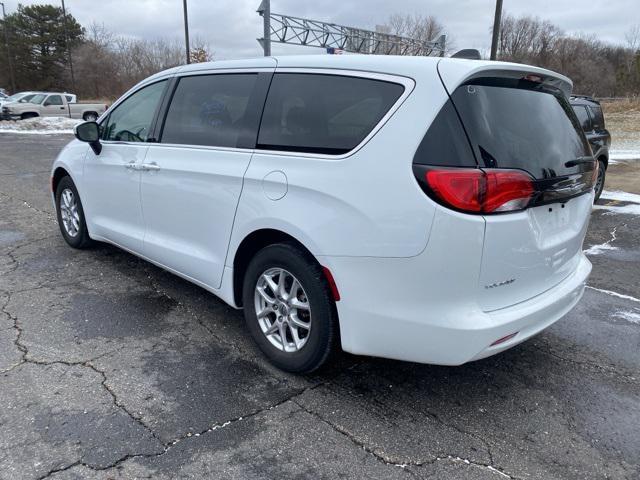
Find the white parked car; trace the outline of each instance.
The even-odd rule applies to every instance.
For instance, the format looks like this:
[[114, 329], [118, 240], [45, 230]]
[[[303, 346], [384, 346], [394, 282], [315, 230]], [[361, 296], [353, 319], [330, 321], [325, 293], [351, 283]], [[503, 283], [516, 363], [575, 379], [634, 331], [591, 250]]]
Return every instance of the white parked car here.
[[62, 151], [52, 167], [52, 189], [62, 235], [70, 246], [83, 249], [94, 240], [112, 243], [203, 287], [234, 307], [243, 307], [249, 332], [272, 363], [288, 371], [310, 372], [340, 348], [350, 353], [454, 366], [502, 352], [538, 333], [565, 315], [579, 301], [592, 266], [581, 251], [590, 213], [597, 165], [569, 102], [571, 81], [551, 71], [511, 63], [416, 57], [312, 55], [209, 63], [180, 67], [154, 75], [129, 91], [98, 121], [78, 125], [75, 139]]

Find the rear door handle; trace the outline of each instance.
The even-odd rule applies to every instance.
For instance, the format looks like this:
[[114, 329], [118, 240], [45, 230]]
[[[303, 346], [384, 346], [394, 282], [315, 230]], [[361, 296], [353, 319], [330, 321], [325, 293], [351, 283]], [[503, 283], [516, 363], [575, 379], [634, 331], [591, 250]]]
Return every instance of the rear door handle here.
[[140, 166], [141, 165], [135, 162], [131, 162], [126, 164], [125, 163], [125, 168], [135, 170], [141, 170]]

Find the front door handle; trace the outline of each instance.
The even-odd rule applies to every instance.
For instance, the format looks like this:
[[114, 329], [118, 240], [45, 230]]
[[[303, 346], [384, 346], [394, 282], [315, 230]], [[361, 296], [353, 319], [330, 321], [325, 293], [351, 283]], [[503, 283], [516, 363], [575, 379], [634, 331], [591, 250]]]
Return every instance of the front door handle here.
[[140, 170], [140, 164], [139, 164], [135, 162], [132, 162], [125, 164], [125, 168], [135, 170]]
[[153, 162], [149, 163], [144, 163], [140, 165], [140, 170], [149, 171], [157, 171], [161, 169], [161, 168], [157, 163]]

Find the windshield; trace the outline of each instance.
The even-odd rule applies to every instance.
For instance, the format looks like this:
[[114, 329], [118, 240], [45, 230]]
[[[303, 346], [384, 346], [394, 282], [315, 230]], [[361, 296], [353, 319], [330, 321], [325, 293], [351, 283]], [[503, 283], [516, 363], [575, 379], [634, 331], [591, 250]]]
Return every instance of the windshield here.
[[26, 102], [36, 104], [41, 104], [46, 97], [46, 95], [42, 94], [36, 94], [27, 99], [27, 97], [23, 98], [20, 102]]
[[567, 99], [561, 92], [538, 83], [514, 79], [490, 78], [479, 78], [458, 88], [451, 97], [459, 112], [480, 165], [492, 168], [513, 168], [527, 171], [536, 178], [548, 178], [572, 174], [586, 170], [585, 164], [572, 162], [592, 155], [579, 122]]
[[15, 102], [19, 100], [26, 95], [23, 93], [18, 93], [7, 97], [6, 101], [9, 102]]

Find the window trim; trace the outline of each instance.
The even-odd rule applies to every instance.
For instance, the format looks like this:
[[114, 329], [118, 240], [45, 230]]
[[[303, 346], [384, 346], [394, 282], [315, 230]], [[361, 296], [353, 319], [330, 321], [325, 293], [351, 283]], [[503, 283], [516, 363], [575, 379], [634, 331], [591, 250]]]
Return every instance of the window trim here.
[[403, 92], [380, 120], [363, 139], [363, 140], [347, 152], [340, 154], [314, 153], [301, 151], [270, 149], [255, 149], [256, 154], [287, 156], [331, 160], [339, 160], [347, 158], [355, 154], [368, 143], [396, 112], [415, 88], [415, 81], [410, 77], [360, 70], [351, 70], [324, 68], [306, 68], [293, 67], [289, 68], [276, 68], [274, 74], [283, 73], [298, 73], [307, 74], [345, 76], [383, 81], [391, 83], [401, 84], [404, 88]]

